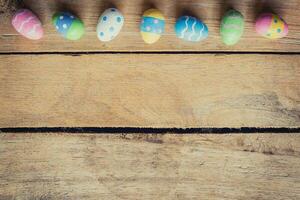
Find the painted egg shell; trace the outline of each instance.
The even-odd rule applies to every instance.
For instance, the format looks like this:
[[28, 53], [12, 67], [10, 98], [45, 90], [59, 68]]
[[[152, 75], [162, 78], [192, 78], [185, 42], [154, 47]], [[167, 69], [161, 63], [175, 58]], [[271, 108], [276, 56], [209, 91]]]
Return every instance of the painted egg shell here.
[[240, 39], [242, 36], [244, 32], [244, 19], [243, 15], [239, 12], [235, 10], [231, 9], [232, 10], [227, 11], [223, 17], [221, 22], [221, 26], [220, 31], [222, 40], [224, 44], [229, 45], [233, 45], [237, 43]]
[[120, 32], [123, 26], [124, 22], [124, 18], [120, 11], [114, 8], [110, 8], [106, 10], [105, 11], [101, 16], [100, 16], [97, 27], [97, 35], [100, 41], [108, 42], [109, 41], [113, 40]]
[[53, 15], [52, 21], [57, 31], [65, 38], [71, 40], [78, 40], [84, 35], [85, 31], [85, 30], [83, 22], [72, 14], [68, 12], [59, 12]]
[[163, 15], [159, 10], [155, 9], [150, 9], [144, 12], [140, 26], [140, 31], [143, 39], [146, 43], [151, 44], [152, 44], [158, 41], [165, 30], [165, 19]]
[[175, 32], [178, 38], [182, 39], [187, 41], [196, 42], [206, 39], [208, 36], [208, 27], [202, 22], [194, 17], [188, 16], [181, 16], [177, 21], [175, 25]]
[[256, 32], [260, 35], [267, 38], [272, 39], [277, 39], [282, 38], [288, 35], [288, 26], [286, 22], [281, 18], [277, 15], [270, 13], [264, 13], [259, 16], [256, 21]]
[[12, 24], [16, 31], [25, 37], [32, 40], [37, 40], [42, 38], [44, 34], [44, 33], [41, 22], [35, 14], [31, 11], [27, 9], [19, 9], [15, 14], [12, 19]]

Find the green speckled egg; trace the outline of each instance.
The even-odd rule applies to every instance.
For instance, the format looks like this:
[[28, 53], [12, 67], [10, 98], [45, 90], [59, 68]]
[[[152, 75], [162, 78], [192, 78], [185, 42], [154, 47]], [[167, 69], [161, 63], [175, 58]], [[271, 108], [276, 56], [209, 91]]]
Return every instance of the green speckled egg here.
[[229, 45], [235, 45], [241, 38], [243, 34], [244, 30], [244, 19], [243, 15], [239, 12], [233, 9], [227, 11], [223, 17], [221, 23], [220, 31], [222, 40], [224, 44]]

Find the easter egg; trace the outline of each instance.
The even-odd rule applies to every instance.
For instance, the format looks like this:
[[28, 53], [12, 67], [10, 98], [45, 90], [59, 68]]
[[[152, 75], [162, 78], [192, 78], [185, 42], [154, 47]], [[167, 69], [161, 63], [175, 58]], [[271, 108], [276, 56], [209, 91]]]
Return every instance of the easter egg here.
[[16, 31], [26, 38], [33, 40], [38, 40], [42, 38], [44, 34], [44, 33], [41, 22], [35, 14], [31, 11], [27, 9], [19, 9], [15, 14], [12, 19], [12, 24]]
[[223, 17], [221, 23], [220, 31], [222, 40], [224, 44], [229, 45], [233, 45], [237, 43], [241, 38], [244, 32], [244, 19], [243, 15], [239, 12], [235, 10], [231, 9], [232, 10], [227, 11]]
[[105, 10], [103, 14], [100, 16], [97, 27], [97, 35], [100, 41], [107, 42], [113, 40], [120, 32], [123, 26], [124, 22], [124, 18], [120, 11], [114, 8], [110, 8], [106, 10]]
[[176, 21], [175, 28], [175, 32], [177, 37], [183, 40], [193, 42], [198, 42], [203, 40], [207, 38], [208, 36], [208, 27], [202, 22], [196, 18], [195, 17], [187, 16], [182, 16]]
[[59, 12], [55, 14], [54, 13], [52, 20], [53, 23], [57, 31], [65, 38], [69, 40], [78, 40], [83, 36], [85, 32], [85, 28], [83, 22], [75, 16], [72, 14], [68, 12]]
[[256, 26], [256, 32], [260, 35], [267, 38], [272, 39], [279, 39], [284, 37], [288, 35], [288, 26], [286, 22], [281, 18], [277, 15], [270, 13], [263, 13], [257, 18], [255, 28]]
[[145, 42], [145, 43], [152, 44], [158, 41], [161, 37], [165, 30], [165, 19], [163, 15], [159, 10], [155, 9], [150, 9], [146, 11], [145, 11], [142, 18], [140, 26], [140, 30], [142, 37]]

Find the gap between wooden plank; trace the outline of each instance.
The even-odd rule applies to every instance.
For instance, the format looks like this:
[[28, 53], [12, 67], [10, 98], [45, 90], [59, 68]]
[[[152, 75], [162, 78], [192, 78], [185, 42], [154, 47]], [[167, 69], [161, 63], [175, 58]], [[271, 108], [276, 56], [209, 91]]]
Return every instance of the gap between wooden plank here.
[[78, 51], [53, 52], [29, 52], [23, 51], [25, 52], [0, 52], [0, 55], [69, 55], [74, 56], [87, 55], [108, 54], [140, 54], [151, 55], [151, 54], [155, 55], [159, 54], [166, 55], [172, 54], [179, 55], [185, 55], [189, 54], [194, 55], [244, 55], [250, 54], [248, 55], [300, 55], [300, 52], [257, 52], [251, 51], [247, 52], [223, 51], [201, 51], [203, 52], [195, 51], [143, 51], [94, 51], [90, 52]]
[[300, 133], [300, 128], [284, 128], [286, 127], [278, 128], [256, 128], [252, 127], [232, 128], [189, 128], [185, 129], [177, 128], [146, 128], [132, 127], [134, 128], [128, 127], [35, 127], [37, 128], [31, 127], [19, 128], [0, 128], [0, 133], [92, 133], [107, 134], [134, 133], [138, 134], [140, 133], [151, 134], [155, 133], [156, 134], [196, 134], [194, 133], [201, 134], [208, 134], [206, 133], [215, 134], [238, 134], [245, 133], [243, 134], [250, 133], [276, 133], [280, 134], [287, 133]]

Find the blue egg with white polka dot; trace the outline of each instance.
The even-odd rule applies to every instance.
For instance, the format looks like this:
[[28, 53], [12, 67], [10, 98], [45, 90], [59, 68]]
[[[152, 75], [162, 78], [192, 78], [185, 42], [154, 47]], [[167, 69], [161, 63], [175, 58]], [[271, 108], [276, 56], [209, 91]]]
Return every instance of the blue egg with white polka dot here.
[[97, 31], [97, 35], [99, 40], [104, 42], [108, 42], [112, 40], [118, 36], [121, 31], [122, 28], [124, 23], [124, 17], [120, 11], [118, 9], [114, 8], [110, 8], [106, 10], [105, 10], [98, 20]]
[[53, 15], [52, 21], [57, 31], [65, 38], [71, 40], [78, 40], [83, 36], [85, 32], [85, 28], [83, 22], [74, 15], [68, 12], [59, 12]]

